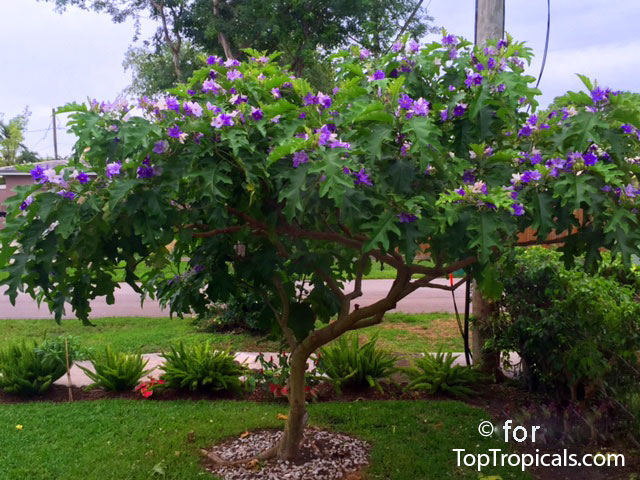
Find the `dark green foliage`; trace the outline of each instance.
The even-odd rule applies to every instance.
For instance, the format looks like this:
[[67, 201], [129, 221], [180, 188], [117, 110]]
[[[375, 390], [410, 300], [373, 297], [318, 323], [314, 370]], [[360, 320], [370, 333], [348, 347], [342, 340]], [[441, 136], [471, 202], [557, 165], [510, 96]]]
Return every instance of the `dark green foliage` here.
[[162, 377], [167, 387], [179, 389], [221, 391], [235, 392], [241, 389], [243, 384], [240, 377], [247, 373], [247, 368], [236, 361], [234, 356], [229, 350], [223, 351], [217, 350], [209, 343], [186, 347], [181, 343], [176, 347], [171, 347], [170, 352], [164, 354], [165, 363], [163, 367], [165, 372]]
[[144, 370], [148, 362], [139, 354], [131, 354], [120, 352], [115, 352], [111, 346], [107, 346], [103, 351], [95, 352], [89, 355], [90, 360], [96, 372], [83, 367], [80, 367], [93, 382], [87, 389], [98, 388], [102, 388], [109, 391], [129, 391], [134, 389], [142, 377], [152, 370]]
[[235, 295], [225, 304], [215, 311], [215, 317], [199, 323], [202, 329], [213, 332], [244, 331], [256, 334], [265, 334], [269, 332], [273, 315], [266, 305], [263, 298], [256, 294], [252, 293], [247, 293]]
[[629, 285], [637, 285], [636, 274], [630, 269], [626, 269], [618, 262], [605, 261], [600, 270], [601, 274], [588, 274], [583, 270], [579, 260], [575, 269], [570, 270], [565, 267], [557, 251], [538, 248], [531, 248], [518, 253], [510, 267], [503, 266], [504, 295], [500, 303], [501, 315], [496, 327], [494, 342], [501, 351], [517, 351], [523, 359], [525, 377], [531, 389], [549, 392], [562, 401], [592, 399], [603, 394], [620, 393], [634, 383], [637, 376], [637, 353], [640, 349], [640, 305], [634, 298], [638, 292]]
[[410, 379], [407, 389], [426, 391], [431, 394], [442, 393], [456, 397], [466, 397], [474, 393], [471, 386], [479, 382], [482, 378], [478, 371], [471, 368], [453, 364], [456, 359], [450, 352], [446, 353], [439, 351], [436, 355], [426, 352], [423, 357], [415, 359], [413, 367], [403, 369]]
[[66, 371], [65, 361], [57, 356], [48, 354], [38, 350], [38, 346], [34, 343], [24, 341], [6, 347], [0, 351], [0, 389], [8, 393], [25, 396], [30, 396], [45, 393], [57, 379], [61, 377]]
[[376, 347], [377, 335], [373, 335], [368, 342], [360, 346], [359, 336], [354, 334], [350, 337], [342, 336], [331, 346], [321, 349], [318, 355], [318, 372], [327, 375], [339, 394], [344, 387], [359, 388], [375, 388], [382, 391], [380, 380], [387, 377], [394, 372], [397, 356]]

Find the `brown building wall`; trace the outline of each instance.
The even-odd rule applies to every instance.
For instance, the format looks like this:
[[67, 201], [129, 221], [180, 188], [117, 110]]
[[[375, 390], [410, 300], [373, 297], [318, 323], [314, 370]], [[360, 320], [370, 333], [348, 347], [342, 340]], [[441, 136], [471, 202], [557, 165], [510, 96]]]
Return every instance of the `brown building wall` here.
[[[33, 183], [32, 177], [29, 175], [8, 175], [4, 177], [5, 184], [0, 189], [0, 212], [6, 212], [6, 199], [13, 195], [14, 195], [14, 188], [19, 185], [28, 185]], [[0, 228], [2, 228], [4, 224], [4, 216], [0, 216]]]

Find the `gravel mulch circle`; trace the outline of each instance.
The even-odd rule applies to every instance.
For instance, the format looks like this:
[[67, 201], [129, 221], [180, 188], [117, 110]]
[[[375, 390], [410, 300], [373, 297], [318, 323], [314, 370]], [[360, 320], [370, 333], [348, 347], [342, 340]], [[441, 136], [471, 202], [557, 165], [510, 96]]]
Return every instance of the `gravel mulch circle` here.
[[[206, 465], [207, 470], [226, 480], [341, 480], [362, 478], [359, 473], [369, 462], [369, 454], [370, 446], [365, 442], [347, 435], [308, 427], [305, 433], [301, 450], [300, 460], [294, 463], [275, 459], [264, 462], [254, 462], [233, 466], [220, 466], [210, 463]], [[227, 461], [249, 459], [270, 448], [279, 441], [283, 432], [274, 430], [261, 430], [250, 433], [243, 438], [235, 438], [213, 447], [210, 451]]]

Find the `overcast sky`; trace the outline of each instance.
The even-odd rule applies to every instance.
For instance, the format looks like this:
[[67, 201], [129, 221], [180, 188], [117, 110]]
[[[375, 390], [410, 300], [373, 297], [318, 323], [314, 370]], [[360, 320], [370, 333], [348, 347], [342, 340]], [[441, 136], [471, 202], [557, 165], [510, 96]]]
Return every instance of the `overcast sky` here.
[[[108, 16], [69, 8], [64, 14], [54, 13], [51, 3], [40, 3], [35, 0], [0, 0], [0, 93], [0, 110], [6, 119], [19, 114], [27, 106], [32, 113], [28, 129], [26, 145], [43, 155], [53, 155], [52, 131], [48, 130], [51, 122], [51, 108], [73, 101], [85, 101], [87, 97], [111, 101], [129, 85], [132, 76], [121, 67], [125, 52], [132, 41], [134, 31], [132, 23], [114, 25]], [[599, 81], [600, 85], [623, 90], [640, 91], [640, 40], [635, 32], [640, 18], [640, 2], [625, 0], [552, 0], [550, 45], [547, 62], [540, 86], [544, 94], [541, 100], [543, 106], [562, 93], [582, 88], [574, 73], [582, 73]], [[538, 75], [543, 52], [546, 27], [546, 0], [506, 0], [506, 30], [518, 40], [526, 41], [534, 50], [537, 58], [529, 70], [532, 75]], [[426, 0], [435, 23], [453, 33], [473, 40], [475, 0]], [[59, 131], [59, 153], [66, 156], [71, 150], [73, 138]], [[146, 29], [147, 37], [154, 29], [149, 24]]]

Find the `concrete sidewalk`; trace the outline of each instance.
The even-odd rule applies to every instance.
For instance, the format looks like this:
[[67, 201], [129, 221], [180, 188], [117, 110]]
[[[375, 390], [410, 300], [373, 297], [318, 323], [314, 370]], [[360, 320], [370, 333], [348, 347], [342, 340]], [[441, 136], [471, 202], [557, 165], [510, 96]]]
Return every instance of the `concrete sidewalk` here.
[[[115, 301], [114, 305], [107, 305], [105, 296], [91, 301], [91, 318], [144, 316], [145, 317], [168, 317], [169, 311], [162, 309], [157, 301], [146, 299], [142, 306], [140, 302], [140, 297], [128, 284], [120, 284], [120, 288], [115, 291]], [[400, 301], [392, 312], [417, 313], [446, 312], [451, 313], [455, 311], [451, 292], [435, 288], [420, 288]], [[44, 319], [53, 317], [44, 303], [40, 309], [35, 301], [25, 294], [19, 294], [15, 306], [11, 305], [8, 297], [3, 291], [0, 295], [0, 319]], [[381, 280], [363, 280], [362, 285], [363, 295], [352, 302], [352, 309], [356, 304], [362, 307], [369, 305], [385, 297], [394, 280], [379, 279]], [[464, 311], [464, 285], [455, 291], [456, 300], [460, 313]], [[67, 304], [67, 314], [62, 318], [76, 318]], [[433, 282], [443, 285], [447, 285], [448, 281], [444, 279], [438, 279]], [[350, 292], [353, 288], [353, 284], [349, 283], [345, 287], [345, 292]]]
[[[85, 387], [92, 383], [88, 376], [77, 366], [80, 365], [91, 370], [91, 364], [87, 361], [81, 361], [71, 367], [71, 384], [76, 387]], [[143, 380], [152, 377], [159, 378], [162, 374], [163, 357], [160, 354], [154, 353], [152, 354], [144, 354], [143, 357], [148, 361], [147, 365], [147, 369], [154, 369]], [[236, 355], [236, 360], [241, 363], [245, 363], [250, 369], [260, 369], [260, 364], [256, 360], [258, 352], [238, 352]], [[453, 365], [466, 365], [464, 353], [458, 352], [454, 352], [453, 355], [457, 357]], [[513, 353], [509, 356], [511, 365], [516, 365], [520, 362], [517, 354]], [[62, 378], [55, 382], [57, 384], [67, 386], [68, 382], [66, 373]], [[271, 355], [277, 363], [277, 352], [262, 352], [268, 360]], [[308, 366], [310, 369], [313, 365], [313, 360], [308, 360]]]

